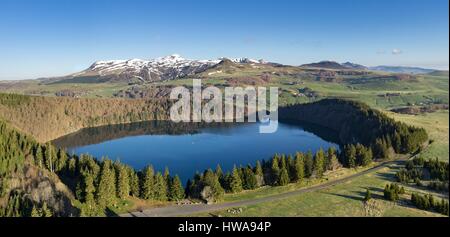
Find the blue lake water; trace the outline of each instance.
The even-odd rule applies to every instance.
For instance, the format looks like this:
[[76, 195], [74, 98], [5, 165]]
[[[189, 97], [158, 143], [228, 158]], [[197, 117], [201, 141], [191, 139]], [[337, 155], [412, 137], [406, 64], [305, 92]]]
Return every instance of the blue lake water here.
[[[97, 128], [88, 128], [58, 139], [53, 142], [57, 146], [66, 148], [69, 153], [82, 154], [89, 154], [98, 158], [106, 156], [114, 160], [118, 159], [123, 163], [127, 164], [139, 170], [150, 164], [157, 170], [162, 171], [168, 166], [172, 175], [178, 174], [184, 183], [198, 171], [201, 172], [208, 168], [215, 168], [219, 163], [224, 171], [230, 171], [234, 165], [245, 165], [250, 164], [254, 165], [257, 160], [268, 159], [277, 153], [293, 154], [298, 151], [306, 152], [310, 150], [314, 152], [321, 148], [326, 149], [330, 147], [339, 147], [334, 141], [333, 136], [319, 128], [314, 128], [284, 123], [279, 123], [278, 132], [271, 134], [259, 134], [259, 123], [235, 124], [203, 125], [175, 124], [168, 122], [146, 122], [134, 124], [105, 126]], [[317, 131], [321, 131], [322, 136], [316, 135]]]

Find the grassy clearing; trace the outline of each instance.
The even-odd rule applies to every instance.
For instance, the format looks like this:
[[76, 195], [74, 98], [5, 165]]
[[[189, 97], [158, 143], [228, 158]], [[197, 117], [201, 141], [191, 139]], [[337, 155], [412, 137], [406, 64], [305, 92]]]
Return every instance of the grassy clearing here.
[[171, 202], [165, 202], [149, 200], [145, 200], [133, 197], [129, 197], [125, 200], [119, 200], [117, 204], [108, 208], [112, 212], [111, 215], [119, 215], [119, 214], [131, 212], [144, 210], [145, 209], [161, 207], [166, 206], [171, 204]]
[[3, 93], [12, 93], [32, 95], [55, 96], [55, 93], [63, 91], [68, 90], [72, 91], [80, 97], [91, 98], [108, 98], [112, 97], [117, 92], [125, 89], [129, 87], [129, 85], [125, 83], [66, 83], [44, 84], [40, 84], [38, 81], [30, 80], [19, 83], [18, 82], [16, 86], [12, 86], [8, 88], [0, 88]]
[[[225, 210], [211, 214], [228, 217], [243, 216], [259, 217], [268, 216], [336, 216], [420, 216], [428, 217], [440, 216], [440, 214], [419, 210], [409, 205], [409, 195], [404, 195], [400, 201], [396, 203], [385, 201], [383, 198], [383, 189], [386, 184], [391, 182], [395, 173], [400, 168], [396, 164], [376, 172], [359, 177], [345, 183], [334, 186], [324, 190], [308, 193], [273, 202], [269, 202], [243, 207], [241, 213], [237, 214], [232, 214]], [[363, 200], [367, 187], [371, 190], [373, 199], [366, 204]], [[197, 216], [210, 216], [210, 213], [204, 213]], [[411, 192], [408, 188], [407, 191]]]
[[438, 111], [438, 112], [422, 114], [420, 115], [410, 115], [390, 113], [388, 114], [398, 121], [401, 121], [414, 126], [421, 127], [425, 128], [429, 134], [430, 138], [434, 141], [427, 150], [423, 152], [423, 156], [428, 159], [429, 158], [437, 158], [443, 161], [449, 161], [449, 111]]

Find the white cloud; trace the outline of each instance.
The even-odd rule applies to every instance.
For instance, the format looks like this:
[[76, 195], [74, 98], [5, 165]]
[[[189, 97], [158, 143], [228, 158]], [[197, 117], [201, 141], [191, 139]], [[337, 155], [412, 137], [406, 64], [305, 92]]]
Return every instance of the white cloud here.
[[392, 52], [393, 55], [398, 55], [403, 53], [402, 50], [398, 49], [393, 49]]

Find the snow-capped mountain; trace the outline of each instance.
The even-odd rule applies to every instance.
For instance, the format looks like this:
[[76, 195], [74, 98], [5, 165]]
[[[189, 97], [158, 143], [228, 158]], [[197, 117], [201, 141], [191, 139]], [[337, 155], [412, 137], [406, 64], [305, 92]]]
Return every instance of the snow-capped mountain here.
[[[258, 60], [247, 58], [235, 58], [233, 59], [228, 59], [231, 61], [234, 63], [245, 64], [263, 64], [267, 63], [265, 61], [261, 59], [262, 60]], [[221, 58], [223, 59], [227, 59], [229, 58]]]
[[[150, 60], [133, 59], [127, 60], [120, 60], [98, 61], [94, 63], [87, 69], [81, 72], [73, 74], [68, 77], [60, 78], [60, 80], [70, 80], [83, 78], [83, 81], [87, 80], [100, 81], [135, 81], [139, 80], [145, 82], [150, 82], [168, 80], [179, 78], [192, 75], [203, 72], [219, 64], [219, 63], [226, 58], [220, 58], [216, 60], [194, 60], [186, 59], [176, 54], [171, 55]], [[246, 58], [238, 58], [236, 59], [227, 59], [234, 63], [239, 64], [261, 64], [266, 63], [262, 60], [257, 60]]]
[[221, 60], [193, 60], [185, 59], [179, 55], [176, 54], [168, 56], [150, 60], [133, 59], [129, 60], [120, 60], [98, 61], [93, 64], [86, 70], [74, 76], [90, 75], [94, 74], [103, 77], [110, 77], [124, 79], [128, 79], [135, 78], [144, 81], [156, 81], [173, 79], [201, 72], [219, 63]]

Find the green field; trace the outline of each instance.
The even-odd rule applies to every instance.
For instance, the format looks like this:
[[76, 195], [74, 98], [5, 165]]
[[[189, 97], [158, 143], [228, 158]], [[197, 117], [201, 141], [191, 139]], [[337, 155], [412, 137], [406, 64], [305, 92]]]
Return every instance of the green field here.
[[422, 153], [425, 158], [437, 158], [444, 161], [449, 161], [449, 111], [438, 111], [438, 112], [419, 115], [407, 115], [391, 113], [390, 115], [398, 121], [402, 121], [411, 125], [425, 128], [433, 142], [427, 150]]
[[[315, 217], [322, 216], [396, 216], [443, 216], [436, 213], [420, 210], [408, 205], [409, 193], [419, 190], [412, 188], [406, 188], [407, 194], [403, 195], [401, 200], [396, 203], [383, 200], [383, 189], [386, 183], [390, 183], [399, 166], [393, 166], [383, 169], [377, 172], [360, 177], [348, 182], [323, 190], [304, 194], [272, 202], [266, 202], [254, 205], [241, 207], [243, 212], [236, 214], [232, 214], [225, 210], [213, 213], [204, 213], [195, 216], [222, 216], [226, 217], [245, 216], [257, 217], [272, 216], [276, 217], [289, 216], [311, 216]], [[372, 191], [372, 199], [367, 205], [363, 200], [367, 187]], [[443, 195], [436, 194], [438, 197]]]
[[69, 90], [75, 93], [76, 97], [97, 98], [109, 98], [119, 91], [125, 89], [130, 86], [126, 83], [66, 83], [44, 84], [38, 82], [34, 80], [29, 80], [21, 82], [15, 83], [14, 86], [5, 86], [6, 83], [0, 81], [0, 91], [3, 93], [14, 93], [31, 95], [48, 96], [55, 96], [59, 92]]

